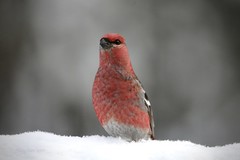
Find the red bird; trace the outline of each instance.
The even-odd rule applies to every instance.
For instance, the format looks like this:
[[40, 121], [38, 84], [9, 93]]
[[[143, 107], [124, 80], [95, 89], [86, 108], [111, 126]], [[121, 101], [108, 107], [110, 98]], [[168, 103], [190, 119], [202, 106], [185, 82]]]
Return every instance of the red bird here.
[[120, 34], [114, 33], [109, 33], [100, 38], [100, 62], [98, 70], [96, 74], [94, 82], [92, 91], [92, 95], [93, 105], [97, 116], [101, 124], [108, 134], [115, 137], [120, 137], [128, 141], [137, 141], [143, 139], [154, 139], [154, 123], [152, 110], [147, 95], [142, 86], [140, 82], [134, 72], [130, 59], [125, 41], [125, 40]]

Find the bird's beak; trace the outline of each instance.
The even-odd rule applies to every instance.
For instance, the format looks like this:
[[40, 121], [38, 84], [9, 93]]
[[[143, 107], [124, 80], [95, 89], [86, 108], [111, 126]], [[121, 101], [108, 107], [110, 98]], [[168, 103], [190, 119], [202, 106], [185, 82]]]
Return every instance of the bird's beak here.
[[109, 49], [113, 46], [111, 42], [107, 39], [106, 38], [102, 38], [100, 41], [100, 46], [104, 49]]

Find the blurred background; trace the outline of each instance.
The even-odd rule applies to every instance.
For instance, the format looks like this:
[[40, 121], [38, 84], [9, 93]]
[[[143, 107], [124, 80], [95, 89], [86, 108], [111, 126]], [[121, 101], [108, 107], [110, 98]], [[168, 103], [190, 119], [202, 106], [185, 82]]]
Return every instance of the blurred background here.
[[90, 0], [86, 1], [72, 0], [44, 0], [38, 1], [26, 0], [22, 1], [0, 0], [0, 134], [15, 134], [30, 131], [40, 130], [62, 135], [82, 136], [87, 135], [107, 135], [99, 123], [94, 112], [91, 99], [91, 91], [94, 77], [98, 67], [99, 40], [102, 35], [109, 32], [116, 32], [122, 34], [126, 39], [133, 65], [138, 76], [142, 82], [150, 98], [154, 112], [156, 137], [161, 140], [189, 140], [193, 142], [211, 146], [240, 142], [240, 57], [240, 1], [236, 0], [158, 0], [124, 0], [120, 1], [102, 0]]

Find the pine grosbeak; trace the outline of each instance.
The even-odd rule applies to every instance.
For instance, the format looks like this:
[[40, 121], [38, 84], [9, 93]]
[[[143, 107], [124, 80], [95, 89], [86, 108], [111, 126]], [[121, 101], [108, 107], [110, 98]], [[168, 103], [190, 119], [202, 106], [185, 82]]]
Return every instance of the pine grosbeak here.
[[101, 124], [108, 134], [115, 137], [120, 137], [128, 141], [137, 141], [143, 139], [154, 139], [154, 123], [152, 110], [147, 95], [142, 86], [140, 82], [134, 72], [130, 59], [125, 41], [125, 39], [119, 34], [114, 33], [110, 33], [103, 36], [100, 41], [100, 62], [98, 70], [96, 74], [93, 86], [92, 93], [93, 105], [97, 116]]

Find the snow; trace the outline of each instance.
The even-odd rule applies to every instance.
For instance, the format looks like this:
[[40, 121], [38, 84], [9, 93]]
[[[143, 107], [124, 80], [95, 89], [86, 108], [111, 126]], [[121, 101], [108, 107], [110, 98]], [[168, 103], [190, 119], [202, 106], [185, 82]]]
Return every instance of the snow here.
[[127, 142], [119, 138], [99, 136], [87, 136], [81, 137], [61, 136], [50, 133], [37, 131], [35, 132], [31, 132], [14, 135], [0, 135], [0, 160], [114, 160], [125, 160], [129, 159], [146, 160], [150, 159], [153, 160], [240, 160], [240, 143], [231, 144], [223, 146], [209, 147], [204, 146], [192, 143], [188, 141], [177, 141], [161, 140], [147, 141], [145, 140], [137, 142]]

